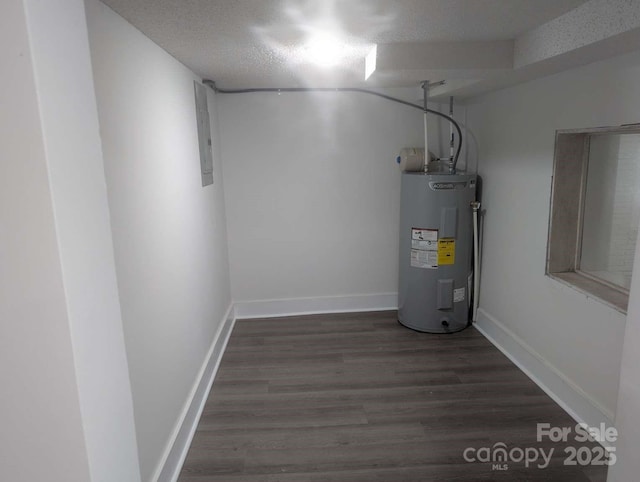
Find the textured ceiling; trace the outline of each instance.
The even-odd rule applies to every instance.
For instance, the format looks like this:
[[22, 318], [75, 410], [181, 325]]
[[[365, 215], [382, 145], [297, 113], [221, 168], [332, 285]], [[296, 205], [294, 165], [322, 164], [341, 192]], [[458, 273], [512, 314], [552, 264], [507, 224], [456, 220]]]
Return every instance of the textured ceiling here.
[[[441, 42], [512, 40], [582, 4], [586, 0], [102, 0], [163, 48], [202, 77], [213, 79], [222, 87], [324, 85], [363, 85], [364, 57], [374, 44]], [[322, 29], [339, 30], [352, 46], [345, 52], [346, 62], [344, 67], [328, 71], [305, 62], [299, 46], [310, 33]], [[368, 82], [391, 86], [416, 85], [411, 75], [389, 76]]]

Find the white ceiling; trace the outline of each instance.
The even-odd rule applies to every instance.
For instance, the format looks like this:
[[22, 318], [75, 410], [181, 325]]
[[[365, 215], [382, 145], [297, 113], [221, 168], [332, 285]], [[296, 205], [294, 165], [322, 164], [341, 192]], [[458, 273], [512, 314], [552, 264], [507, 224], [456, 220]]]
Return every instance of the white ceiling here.
[[[551, 59], [619, 34], [640, 33], [640, 8], [634, 21], [622, 27], [616, 24], [605, 36], [575, 40], [577, 33], [593, 29], [593, 17], [601, 15], [602, 4], [626, 3], [628, 8], [616, 14], [627, 16], [640, 2], [631, 0], [421, 0], [102, 0], [172, 55], [202, 77], [212, 79], [221, 87], [352, 86], [415, 86], [424, 79], [449, 81], [436, 94], [458, 94], [470, 95], [489, 90], [495, 85], [507, 84], [560, 70], [560, 64]], [[309, 64], [300, 53], [300, 46], [309, 33], [319, 29], [339, 30], [349, 43], [345, 66], [328, 70]], [[364, 57], [378, 43], [378, 71], [364, 83]], [[617, 42], [614, 53], [628, 49], [628, 42]], [[560, 47], [544, 44], [549, 37], [563, 43]], [[580, 64], [592, 58], [582, 51]], [[555, 68], [539, 68], [541, 63]]]

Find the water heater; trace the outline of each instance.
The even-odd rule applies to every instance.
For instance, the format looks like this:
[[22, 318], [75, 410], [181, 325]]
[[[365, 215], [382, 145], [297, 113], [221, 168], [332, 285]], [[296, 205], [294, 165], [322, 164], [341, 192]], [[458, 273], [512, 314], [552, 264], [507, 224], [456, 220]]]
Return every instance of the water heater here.
[[470, 300], [473, 270], [473, 247], [472, 204], [476, 196], [476, 176], [463, 174], [432, 174], [424, 172], [402, 172], [401, 194], [398, 322], [417, 331], [433, 333], [450, 333], [462, 330], [469, 325]]

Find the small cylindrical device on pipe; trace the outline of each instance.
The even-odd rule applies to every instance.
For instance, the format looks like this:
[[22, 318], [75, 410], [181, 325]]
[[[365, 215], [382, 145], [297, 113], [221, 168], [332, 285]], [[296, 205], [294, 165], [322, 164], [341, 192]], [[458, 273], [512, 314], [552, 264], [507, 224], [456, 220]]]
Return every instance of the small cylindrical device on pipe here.
[[399, 151], [396, 161], [401, 171], [406, 172], [416, 172], [425, 170], [425, 151], [421, 148], [404, 148]]
[[434, 169], [438, 163], [437, 164], [435, 155], [431, 152], [428, 153], [428, 158], [425, 159], [425, 150], [422, 148], [402, 148], [396, 158], [396, 162], [401, 171], [406, 172], [424, 172], [433, 170], [438, 171], [438, 169]]

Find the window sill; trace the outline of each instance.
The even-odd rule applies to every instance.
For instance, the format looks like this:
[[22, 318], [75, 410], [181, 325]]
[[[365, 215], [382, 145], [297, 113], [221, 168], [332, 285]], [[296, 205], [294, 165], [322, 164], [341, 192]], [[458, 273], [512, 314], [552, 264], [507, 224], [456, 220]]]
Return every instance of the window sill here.
[[580, 273], [571, 271], [573, 272], [549, 273], [547, 275], [593, 298], [598, 300], [622, 313], [627, 314], [628, 298], [628, 294]]

